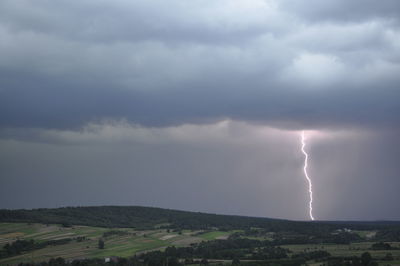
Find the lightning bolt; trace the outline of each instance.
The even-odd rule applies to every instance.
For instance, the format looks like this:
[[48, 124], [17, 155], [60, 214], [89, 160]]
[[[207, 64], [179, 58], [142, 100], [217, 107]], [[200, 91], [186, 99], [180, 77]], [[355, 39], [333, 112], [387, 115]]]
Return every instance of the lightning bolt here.
[[304, 148], [305, 148], [306, 144], [305, 133], [306, 132], [302, 131], [301, 136], [301, 141], [302, 145], [301, 150], [305, 157], [304, 161], [304, 165], [303, 169], [306, 180], [307, 179], [309, 187], [309, 210], [309, 215], [312, 221], [314, 218], [312, 212], [313, 211], [312, 207], [313, 199], [312, 182], [307, 172], [308, 162], [308, 155]]

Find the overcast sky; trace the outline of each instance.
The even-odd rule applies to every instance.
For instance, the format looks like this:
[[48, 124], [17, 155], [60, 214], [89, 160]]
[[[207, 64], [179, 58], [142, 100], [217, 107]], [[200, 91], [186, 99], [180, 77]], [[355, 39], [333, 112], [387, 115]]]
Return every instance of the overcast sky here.
[[116, 0], [112, 1], [98, 0], [1, 0], [0, 5], [0, 208], [26, 208], [95, 205], [144, 205], [198, 211], [304, 220], [308, 219], [308, 187], [302, 171], [304, 157], [301, 152], [300, 131], [306, 130], [309, 171], [314, 187], [314, 217], [323, 220], [400, 220], [400, 128], [400, 2], [396, 0], [296, 0]]

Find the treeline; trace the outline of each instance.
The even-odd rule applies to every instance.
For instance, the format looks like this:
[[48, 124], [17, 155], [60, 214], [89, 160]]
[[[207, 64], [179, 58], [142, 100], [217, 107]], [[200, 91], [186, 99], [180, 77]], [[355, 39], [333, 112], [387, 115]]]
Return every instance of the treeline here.
[[5, 244], [1, 250], [0, 251], [0, 258], [5, 258], [18, 255], [24, 252], [40, 249], [44, 248], [50, 245], [61, 245], [69, 243], [73, 239], [67, 238], [63, 239], [55, 240], [51, 240], [40, 242], [36, 242], [33, 240], [17, 240], [14, 242], [10, 244], [10, 243]]
[[389, 229], [384, 229], [377, 232], [375, 236], [375, 238], [380, 240], [383, 241], [399, 242], [400, 240], [400, 228], [387, 228]]
[[372, 245], [370, 249], [375, 250], [398, 250], [400, 249], [396, 247], [392, 247], [389, 243], [380, 242], [379, 242], [372, 244]]
[[136, 233], [126, 232], [128, 231], [114, 230], [109, 230], [111, 231], [107, 231], [103, 233], [103, 237], [107, 237], [116, 235], [117, 236], [134, 235], [136, 235]]
[[354, 242], [359, 242], [364, 240], [356, 233], [352, 232], [337, 231], [331, 232], [322, 232], [316, 231], [308, 234], [292, 232], [279, 232], [271, 234], [271, 232], [267, 232], [261, 229], [254, 229], [250, 230], [246, 230], [242, 232], [236, 232], [231, 235], [232, 238], [261, 237], [270, 236], [272, 245], [283, 245], [306, 244], [348, 244]]
[[162, 265], [175, 266], [194, 265], [207, 266], [213, 263], [213, 265], [229, 265], [236, 266], [240, 265], [245, 266], [297, 266], [304, 265], [307, 259], [311, 258], [323, 263], [328, 266], [346, 266], [350, 265], [357, 266], [378, 266], [378, 264], [367, 251], [359, 257], [355, 256], [347, 257], [333, 257], [328, 254], [330, 253], [316, 252], [308, 254], [304, 254], [290, 258], [275, 260], [242, 261], [239, 259], [233, 259], [230, 263], [225, 260], [224, 264], [220, 263], [219, 264], [214, 261], [203, 258], [204, 259], [180, 259], [169, 252], [156, 251], [146, 254], [146, 256], [126, 258], [114, 258], [108, 262], [103, 259], [87, 259], [70, 261], [66, 261], [62, 258], [51, 259], [47, 262], [33, 263], [20, 263], [19, 266], [66, 266], [64, 265], [81, 266], [108, 265], [129, 266], [160, 266]]
[[274, 239], [273, 244], [276, 245], [304, 244], [349, 244], [353, 242], [358, 242], [363, 240], [359, 235], [355, 233], [346, 232], [334, 233], [336, 234], [328, 233], [320, 233], [316, 232], [308, 235], [290, 235], [283, 233], [282, 234], [278, 233], [274, 235]]
[[174, 257], [184, 259], [202, 258], [207, 259], [216, 259], [227, 260], [240, 259], [255, 260], [278, 259], [288, 258], [289, 250], [274, 246], [268, 241], [255, 240], [238, 238], [239, 239], [217, 240], [203, 242], [187, 247], [167, 247], [164, 252], [156, 251], [143, 254], [138, 257], [146, 261], [156, 257]]
[[[166, 265], [170, 266], [201, 265], [205, 266], [210, 264], [217, 265], [224, 265], [265, 266], [298, 266], [303, 265], [308, 261], [312, 260], [323, 263], [328, 266], [377, 266], [378, 264], [372, 257], [369, 252], [364, 252], [360, 257], [354, 256], [349, 257], [337, 256], [332, 256], [327, 251], [321, 250], [317, 250], [295, 254], [291, 254], [290, 250], [275, 246], [270, 246], [270, 242], [257, 240], [243, 239], [229, 239], [227, 240], [218, 240], [203, 242], [195, 244], [190, 247], [169, 247], [162, 251], [153, 251], [129, 258], [121, 258], [113, 257], [106, 261], [103, 259], [86, 259], [82, 260], [66, 261], [62, 258], [52, 259], [47, 262], [35, 263], [21, 263], [20, 266], [57, 266], [70, 265], [77, 266], [106, 265], [133, 266], [155, 266]], [[384, 260], [390, 261], [394, 259], [389, 252]], [[218, 260], [225, 262], [218, 264]]]
[[173, 210], [149, 207], [129, 206], [99, 206], [97, 207], [69, 207], [50, 209], [16, 210], [0, 210], [0, 222], [34, 222], [48, 224], [63, 224], [64, 226], [77, 225], [82, 225], [104, 227], [127, 227], [139, 229], [151, 229], [160, 224], [165, 224], [163, 228], [178, 229], [206, 230], [212, 228], [217, 228], [223, 230], [261, 228], [271, 232], [293, 231], [305, 234], [314, 233], [326, 233], [336, 229], [345, 227], [351, 229], [366, 230], [392, 228], [395, 224], [375, 223], [358, 223], [308, 222], [303, 222], [263, 218], [239, 216], [210, 214], [204, 213]]
[[[107, 263], [104, 259], [86, 259], [82, 260], [66, 261], [62, 258], [51, 259], [47, 262], [33, 263], [21, 263], [17, 265], [20, 266], [89, 266], [105, 265], [109, 266], [111, 265], [122, 266], [161, 266], [163, 265], [174, 266], [195, 265], [206, 266], [210, 265], [212, 261], [209, 261], [205, 259], [193, 261], [188, 260], [180, 261], [176, 258], [164, 258], [166, 257], [155, 258], [150, 261], [142, 261], [135, 257], [131, 258], [117, 258]], [[294, 259], [287, 259], [283, 260], [258, 261], [250, 262], [242, 262], [239, 260], [232, 261], [231, 265], [238, 266], [238, 265], [245, 266], [300, 266], [304, 264], [304, 260]], [[230, 265], [228, 263], [214, 263], [211, 265]]]
[[355, 266], [379, 266], [378, 262], [374, 260], [369, 252], [365, 252], [359, 257], [355, 256], [349, 257], [331, 257], [326, 260], [327, 264], [327, 266], [346, 266], [350, 265]]
[[331, 256], [332, 255], [328, 252], [323, 250], [315, 250], [317, 251], [303, 252], [293, 255], [292, 258], [301, 258], [307, 261], [310, 260], [318, 260], [326, 258]]
[[[97, 207], [70, 207], [50, 209], [16, 210], [0, 210], [0, 222], [34, 222], [48, 224], [63, 224], [64, 226], [75, 225], [82, 225], [104, 227], [136, 228], [140, 230], [151, 229], [160, 224], [164, 224], [163, 228], [168, 228], [173, 229], [177, 228], [182, 229], [205, 230], [216, 227], [222, 230], [228, 230], [255, 227], [265, 228], [270, 231], [284, 231], [290, 228], [297, 228], [301, 230], [307, 229], [311, 230], [312, 226], [308, 223], [264, 218], [210, 214], [204, 213], [173, 210], [149, 207], [129, 206], [101, 206]], [[330, 224], [322, 227], [331, 228]]]

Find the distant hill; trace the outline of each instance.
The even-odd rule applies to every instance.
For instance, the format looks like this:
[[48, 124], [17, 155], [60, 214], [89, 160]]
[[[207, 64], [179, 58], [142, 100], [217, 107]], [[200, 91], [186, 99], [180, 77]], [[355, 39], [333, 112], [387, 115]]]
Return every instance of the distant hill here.
[[[253, 217], [226, 215], [222, 215], [157, 208], [151, 207], [129, 206], [97, 206], [95, 207], [68, 207], [48, 209], [36, 209], [28, 210], [24, 209], [14, 210], [0, 210], [0, 222], [25, 222], [51, 224], [62, 224], [66, 226], [73, 225], [81, 225], [105, 227], [127, 227], [141, 229], [151, 229], [155, 227], [160, 226], [167, 228], [192, 229], [209, 229], [215, 227], [221, 230], [244, 229], [248, 229], [253, 227], [262, 228], [267, 230], [276, 232], [283, 231], [304, 232], [329, 231], [333, 229], [346, 227], [352, 229], [368, 229], [381, 228], [386, 226], [385, 222], [305, 222]], [[393, 227], [393, 222], [389, 224]]]
[[27, 210], [23, 209], [17, 210], [0, 210], [0, 222], [29, 222], [69, 224], [109, 227], [120, 227], [151, 228], [161, 225], [172, 227], [194, 229], [203, 229], [213, 227], [241, 228], [250, 226], [255, 227], [278, 226], [282, 223], [294, 223], [289, 221], [271, 219], [240, 216], [222, 215], [174, 210], [150, 207], [130, 206], [98, 206], [94, 207], [68, 207], [49, 209], [37, 209]]

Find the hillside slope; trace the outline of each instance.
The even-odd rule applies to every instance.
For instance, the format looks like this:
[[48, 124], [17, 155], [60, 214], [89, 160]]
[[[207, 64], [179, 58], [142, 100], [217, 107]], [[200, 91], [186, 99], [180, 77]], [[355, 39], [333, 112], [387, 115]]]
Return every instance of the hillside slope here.
[[216, 227], [222, 230], [243, 229], [254, 227], [263, 228], [267, 230], [276, 232], [281, 231], [294, 231], [298, 232], [317, 231], [325, 231], [344, 227], [358, 229], [369, 229], [373, 228], [384, 227], [386, 223], [362, 222], [303, 222], [265, 218], [214, 214], [174, 210], [150, 207], [130, 206], [97, 206], [95, 207], [67, 207], [50, 209], [14, 210], [0, 210], [0, 222], [25, 222], [51, 224], [78, 225], [96, 226], [103, 227], [127, 227], [141, 229], [149, 229], [159, 226], [171, 228], [190, 229], [205, 229]]

